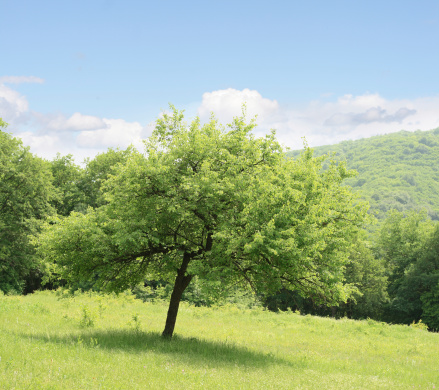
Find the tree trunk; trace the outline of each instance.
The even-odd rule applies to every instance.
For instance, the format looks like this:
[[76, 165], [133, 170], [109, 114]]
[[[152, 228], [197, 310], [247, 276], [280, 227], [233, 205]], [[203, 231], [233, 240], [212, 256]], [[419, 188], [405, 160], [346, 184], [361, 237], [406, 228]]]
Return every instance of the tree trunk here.
[[166, 323], [162, 336], [166, 338], [171, 338], [173, 334], [177, 316], [180, 302], [183, 293], [186, 288], [189, 284], [192, 278], [192, 275], [185, 275], [187, 268], [191, 258], [191, 255], [185, 252], [183, 256], [183, 260], [182, 264], [180, 268], [177, 272], [177, 276], [175, 280], [174, 287], [171, 297], [168, 310], [167, 316]]

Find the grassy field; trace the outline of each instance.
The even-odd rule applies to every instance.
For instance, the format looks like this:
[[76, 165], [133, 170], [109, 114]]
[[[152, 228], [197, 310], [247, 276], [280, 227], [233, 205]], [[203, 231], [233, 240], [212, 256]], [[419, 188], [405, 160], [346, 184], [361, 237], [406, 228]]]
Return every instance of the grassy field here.
[[338, 320], [288, 313], [271, 313], [261, 309], [243, 310], [230, 306], [215, 308], [199, 308], [183, 304], [177, 321], [176, 336], [170, 341], [160, 338], [167, 308], [165, 303], [143, 303], [129, 295], [114, 296], [84, 295], [61, 299], [55, 293], [44, 292], [22, 297], [0, 295], [0, 389], [280, 389], [406, 389], [415, 388], [430, 389], [439, 388], [439, 335], [411, 327], [390, 325], [369, 320], [362, 321]]

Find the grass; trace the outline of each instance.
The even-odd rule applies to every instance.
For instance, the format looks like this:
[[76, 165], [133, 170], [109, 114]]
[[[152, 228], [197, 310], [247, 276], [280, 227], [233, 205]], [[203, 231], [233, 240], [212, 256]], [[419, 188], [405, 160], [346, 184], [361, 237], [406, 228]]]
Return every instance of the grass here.
[[82, 295], [61, 299], [55, 293], [44, 292], [22, 297], [0, 296], [0, 389], [7, 389], [215, 389], [381, 389], [439, 388], [439, 335], [411, 327], [392, 325], [371, 321], [336, 320], [290, 313], [271, 313], [261, 309], [241, 310], [233, 306], [213, 308], [199, 308], [182, 304], [177, 322], [176, 335], [171, 341], [162, 339], [160, 334], [164, 324], [167, 308], [166, 303], [143, 303], [128, 295], [117, 296]]

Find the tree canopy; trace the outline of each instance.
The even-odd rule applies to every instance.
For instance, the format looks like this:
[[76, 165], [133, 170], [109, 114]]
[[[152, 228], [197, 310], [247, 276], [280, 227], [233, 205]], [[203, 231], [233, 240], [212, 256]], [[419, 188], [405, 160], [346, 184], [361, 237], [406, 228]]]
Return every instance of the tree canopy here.
[[109, 149], [105, 152], [97, 155], [92, 159], [87, 158], [84, 162], [84, 167], [76, 165], [72, 155], [61, 156], [58, 152], [56, 157], [50, 162], [50, 166], [53, 178], [53, 184], [56, 190], [56, 198], [51, 202], [60, 216], [68, 216], [73, 211], [84, 212], [89, 207], [96, 208], [106, 203], [101, 187], [103, 182], [112, 174], [116, 165], [125, 161], [133, 149], [130, 147], [125, 150], [115, 149]]
[[422, 319], [431, 329], [439, 329], [439, 321], [437, 315], [439, 311], [439, 225], [428, 219], [425, 211], [422, 213], [410, 212], [406, 215], [396, 211], [390, 211], [380, 231], [377, 248], [379, 256], [384, 260], [389, 277], [389, 284], [388, 289], [390, 301], [386, 308], [384, 319], [391, 322], [408, 323]]
[[86, 209], [85, 200], [86, 202], [85, 195], [80, 187], [83, 172], [80, 166], [76, 165], [72, 155], [62, 156], [58, 153], [56, 157], [50, 162], [50, 166], [53, 178], [53, 184], [56, 190], [56, 196], [52, 203], [57, 213], [63, 216], [68, 216], [73, 210], [80, 211]]
[[336, 304], [349, 296], [353, 287], [344, 283], [344, 270], [352, 243], [366, 219], [367, 204], [359, 202], [342, 180], [353, 175], [343, 163], [330, 162], [328, 169], [321, 169], [325, 157], [315, 158], [307, 146], [299, 159], [287, 159], [273, 132], [263, 138], [255, 138], [251, 132], [256, 125], [254, 121], [247, 122], [243, 115], [224, 128], [214, 117], [203, 126], [197, 118], [187, 125], [181, 112], [172, 107], [172, 112], [158, 119], [152, 136], [146, 140], [144, 153], [133, 151], [123, 164], [119, 164], [103, 186], [106, 202], [84, 214], [74, 212], [69, 216], [48, 224], [38, 243], [40, 255], [57, 266], [57, 272], [64, 278], [71, 281], [94, 279], [101, 288], [116, 291], [135, 285], [146, 277], [163, 279], [175, 282], [163, 336], [172, 336], [182, 293], [194, 277], [220, 280], [224, 283], [247, 283], [257, 292], [270, 293], [285, 287], [324, 302]]
[[48, 163], [29, 152], [29, 148], [23, 146], [20, 140], [1, 130], [6, 128], [6, 123], [0, 119], [0, 290], [7, 293], [13, 291], [22, 292], [24, 285], [24, 280], [29, 277], [31, 272], [37, 272], [33, 247], [30, 243], [29, 236], [38, 232], [42, 219], [52, 213], [52, 209], [50, 203], [54, 195], [51, 175]]

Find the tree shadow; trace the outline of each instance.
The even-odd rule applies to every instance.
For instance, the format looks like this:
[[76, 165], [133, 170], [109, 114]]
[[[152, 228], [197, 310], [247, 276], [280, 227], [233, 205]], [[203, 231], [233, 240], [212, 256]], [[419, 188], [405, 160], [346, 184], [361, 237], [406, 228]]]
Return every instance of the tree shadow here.
[[137, 332], [133, 330], [111, 330], [87, 329], [80, 332], [61, 335], [40, 333], [31, 335], [23, 333], [18, 336], [25, 338], [30, 338], [46, 342], [88, 348], [95, 348], [111, 350], [118, 350], [135, 354], [151, 352], [173, 356], [195, 364], [206, 364], [210, 366], [217, 366], [233, 364], [254, 367], [263, 367], [274, 364], [280, 364], [299, 369], [307, 368], [303, 360], [292, 361], [277, 357], [270, 353], [265, 353], [254, 351], [242, 346], [238, 346], [228, 342], [211, 341], [195, 338], [190, 338], [174, 335], [172, 339], [164, 339], [159, 332]]

